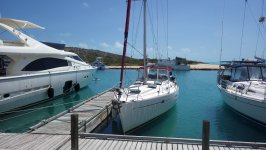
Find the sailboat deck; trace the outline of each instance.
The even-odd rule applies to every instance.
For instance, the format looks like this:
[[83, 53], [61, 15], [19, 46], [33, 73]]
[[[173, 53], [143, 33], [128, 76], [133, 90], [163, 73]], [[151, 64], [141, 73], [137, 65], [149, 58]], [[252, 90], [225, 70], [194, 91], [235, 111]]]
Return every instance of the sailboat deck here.
[[[165, 150], [201, 150], [202, 148], [200, 140], [188, 139], [167, 138], [159, 137], [141, 137], [135, 136], [113, 135], [87, 134], [85, 138], [79, 138], [79, 144], [78, 146], [80, 150], [86, 149], [109, 150], [115, 149], [116, 150]], [[71, 149], [71, 143], [69, 135], [63, 135], [41, 134], [34, 134], [26, 133], [28, 134], [14, 133], [0, 133], [0, 149], [4, 149], [6, 150], [10, 149], [31, 150], [44, 150], [53, 149], [66, 150]], [[210, 150], [245, 150], [266, 149], [266, 143], [231, 142], [225, 141], [212, 141], [211, 143]]]
[[[176, 89], [174, 88], [168, 88], [176, 86], [174, 83], [166, 81], [162, 82], [161, 85], [157, 85], [156, 86], [155, 81], [148, 81], [148, 84], [143, 85], [143, 84], [136, 85], [132, 85], [125, 89], [125, 91], [122, 96], [120, 100], [120, 101], [124, 101], [126, 102], [144, 100], [149, 99], [154, 97], [154, 95], [159, 96], [163, 96], [176, 91]], [[148, 87], [151, 86], [151, 85], [156, 87]], [[133, 91], [135, 92], [132, 92]]]

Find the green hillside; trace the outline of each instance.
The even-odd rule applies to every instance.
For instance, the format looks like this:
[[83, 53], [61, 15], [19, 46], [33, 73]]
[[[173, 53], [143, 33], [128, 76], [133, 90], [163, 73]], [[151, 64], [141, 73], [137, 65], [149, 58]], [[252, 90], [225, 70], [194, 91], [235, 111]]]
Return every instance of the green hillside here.
[[[121, 64], [121, 59], [122, 55], [115, 54], [107, 52], [99, 51], [101, 50], [88, 49], [73, 47], [65, 47], [65, 51], [73, 52], [77, 54], [85, 61], [89, 63], [93, 63], [91, 62], [95, 61], [96, 57], [102, 57], [105, 64], [109, 66], [120, 66]], [[143, 59], [138, 59], [134, 58], [126, 57], [126, 60], [125, 65], [130, 66], [142, 66], [143, 64]], [[185, 61], [189, 64], [193, 64], [198, 63], [200, 62], [195, 61], [187, 60]], [[149, 59], [149, 62], [154, 63], [158, 62], [157, 61], [156, 59]], [[182, 60], [183, 62], [183, 59]]]

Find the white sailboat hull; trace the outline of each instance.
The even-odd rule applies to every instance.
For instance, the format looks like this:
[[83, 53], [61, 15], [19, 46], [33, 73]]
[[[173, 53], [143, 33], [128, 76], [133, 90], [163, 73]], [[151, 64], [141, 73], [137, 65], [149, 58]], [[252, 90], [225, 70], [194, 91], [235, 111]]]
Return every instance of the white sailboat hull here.
[[4, 77], [0, 78], [0, 113], [6, 112], [16, 108], [39, 102], [43, 100], [48, 100], [48, 88], [51, 87], [54, 89], [54, 96], [58, 96], [69, 91], [63, 89], [67, 81], [72, 81], [72, 86], [76, 83], [80, 84], [80, 88], [87, 86], [89, 81], [91, 80], [94, 73], [95, 73], [95, 69], [86, 69], [75, 71], [62, 71], [47, 73], [41, 73], [28, 75], [24, 75], [11, 77]]
[[174, 92], [150, 98], [145, 100], [128, 102], [124, 103], [121, 103], [120, 113], [119, 113], [122, 126], [124, 132], [127, 132], [151, 120], [166, 112], [176, 104], [176, 102], [178, 94], [178, 90], [175, 90]]
[[266, 101], [264, 100], [258, 100], [235, 94], [236, 93], [231, 93], [227, 91], [219, 86], [218, 86], [220, 90], [223, 97], [224, 102], [232, 108], [242, 114], [256, 121], [265, 125], [266, 123]]

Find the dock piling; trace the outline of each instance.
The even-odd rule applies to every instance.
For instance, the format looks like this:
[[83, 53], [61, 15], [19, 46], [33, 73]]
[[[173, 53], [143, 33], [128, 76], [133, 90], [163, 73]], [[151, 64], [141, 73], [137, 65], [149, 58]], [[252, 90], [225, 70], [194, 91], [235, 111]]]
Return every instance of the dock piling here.
[[209, 121], [205, 120], [203, 120], [202, 136], [202, 150], [209, 150], [209, 145], [210, 141], [209, 136], [210, 138], [210, 125]]
[[78, 114], [71, 114], [71, 150], [78, 150]]

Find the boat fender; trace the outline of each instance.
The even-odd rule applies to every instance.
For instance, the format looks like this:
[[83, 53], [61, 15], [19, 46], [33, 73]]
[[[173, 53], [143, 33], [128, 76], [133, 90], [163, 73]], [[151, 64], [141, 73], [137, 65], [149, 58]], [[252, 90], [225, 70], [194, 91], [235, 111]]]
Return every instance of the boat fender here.
[[49, 87], [47, 91], [47, 94], [49, 98], [53, 98], [54, 96], [54, 88], [50, 87]]
[[76, 84], [75, 84], [74, 88], [77, 93], [80, 89], [80, 84], [78, 83]]

